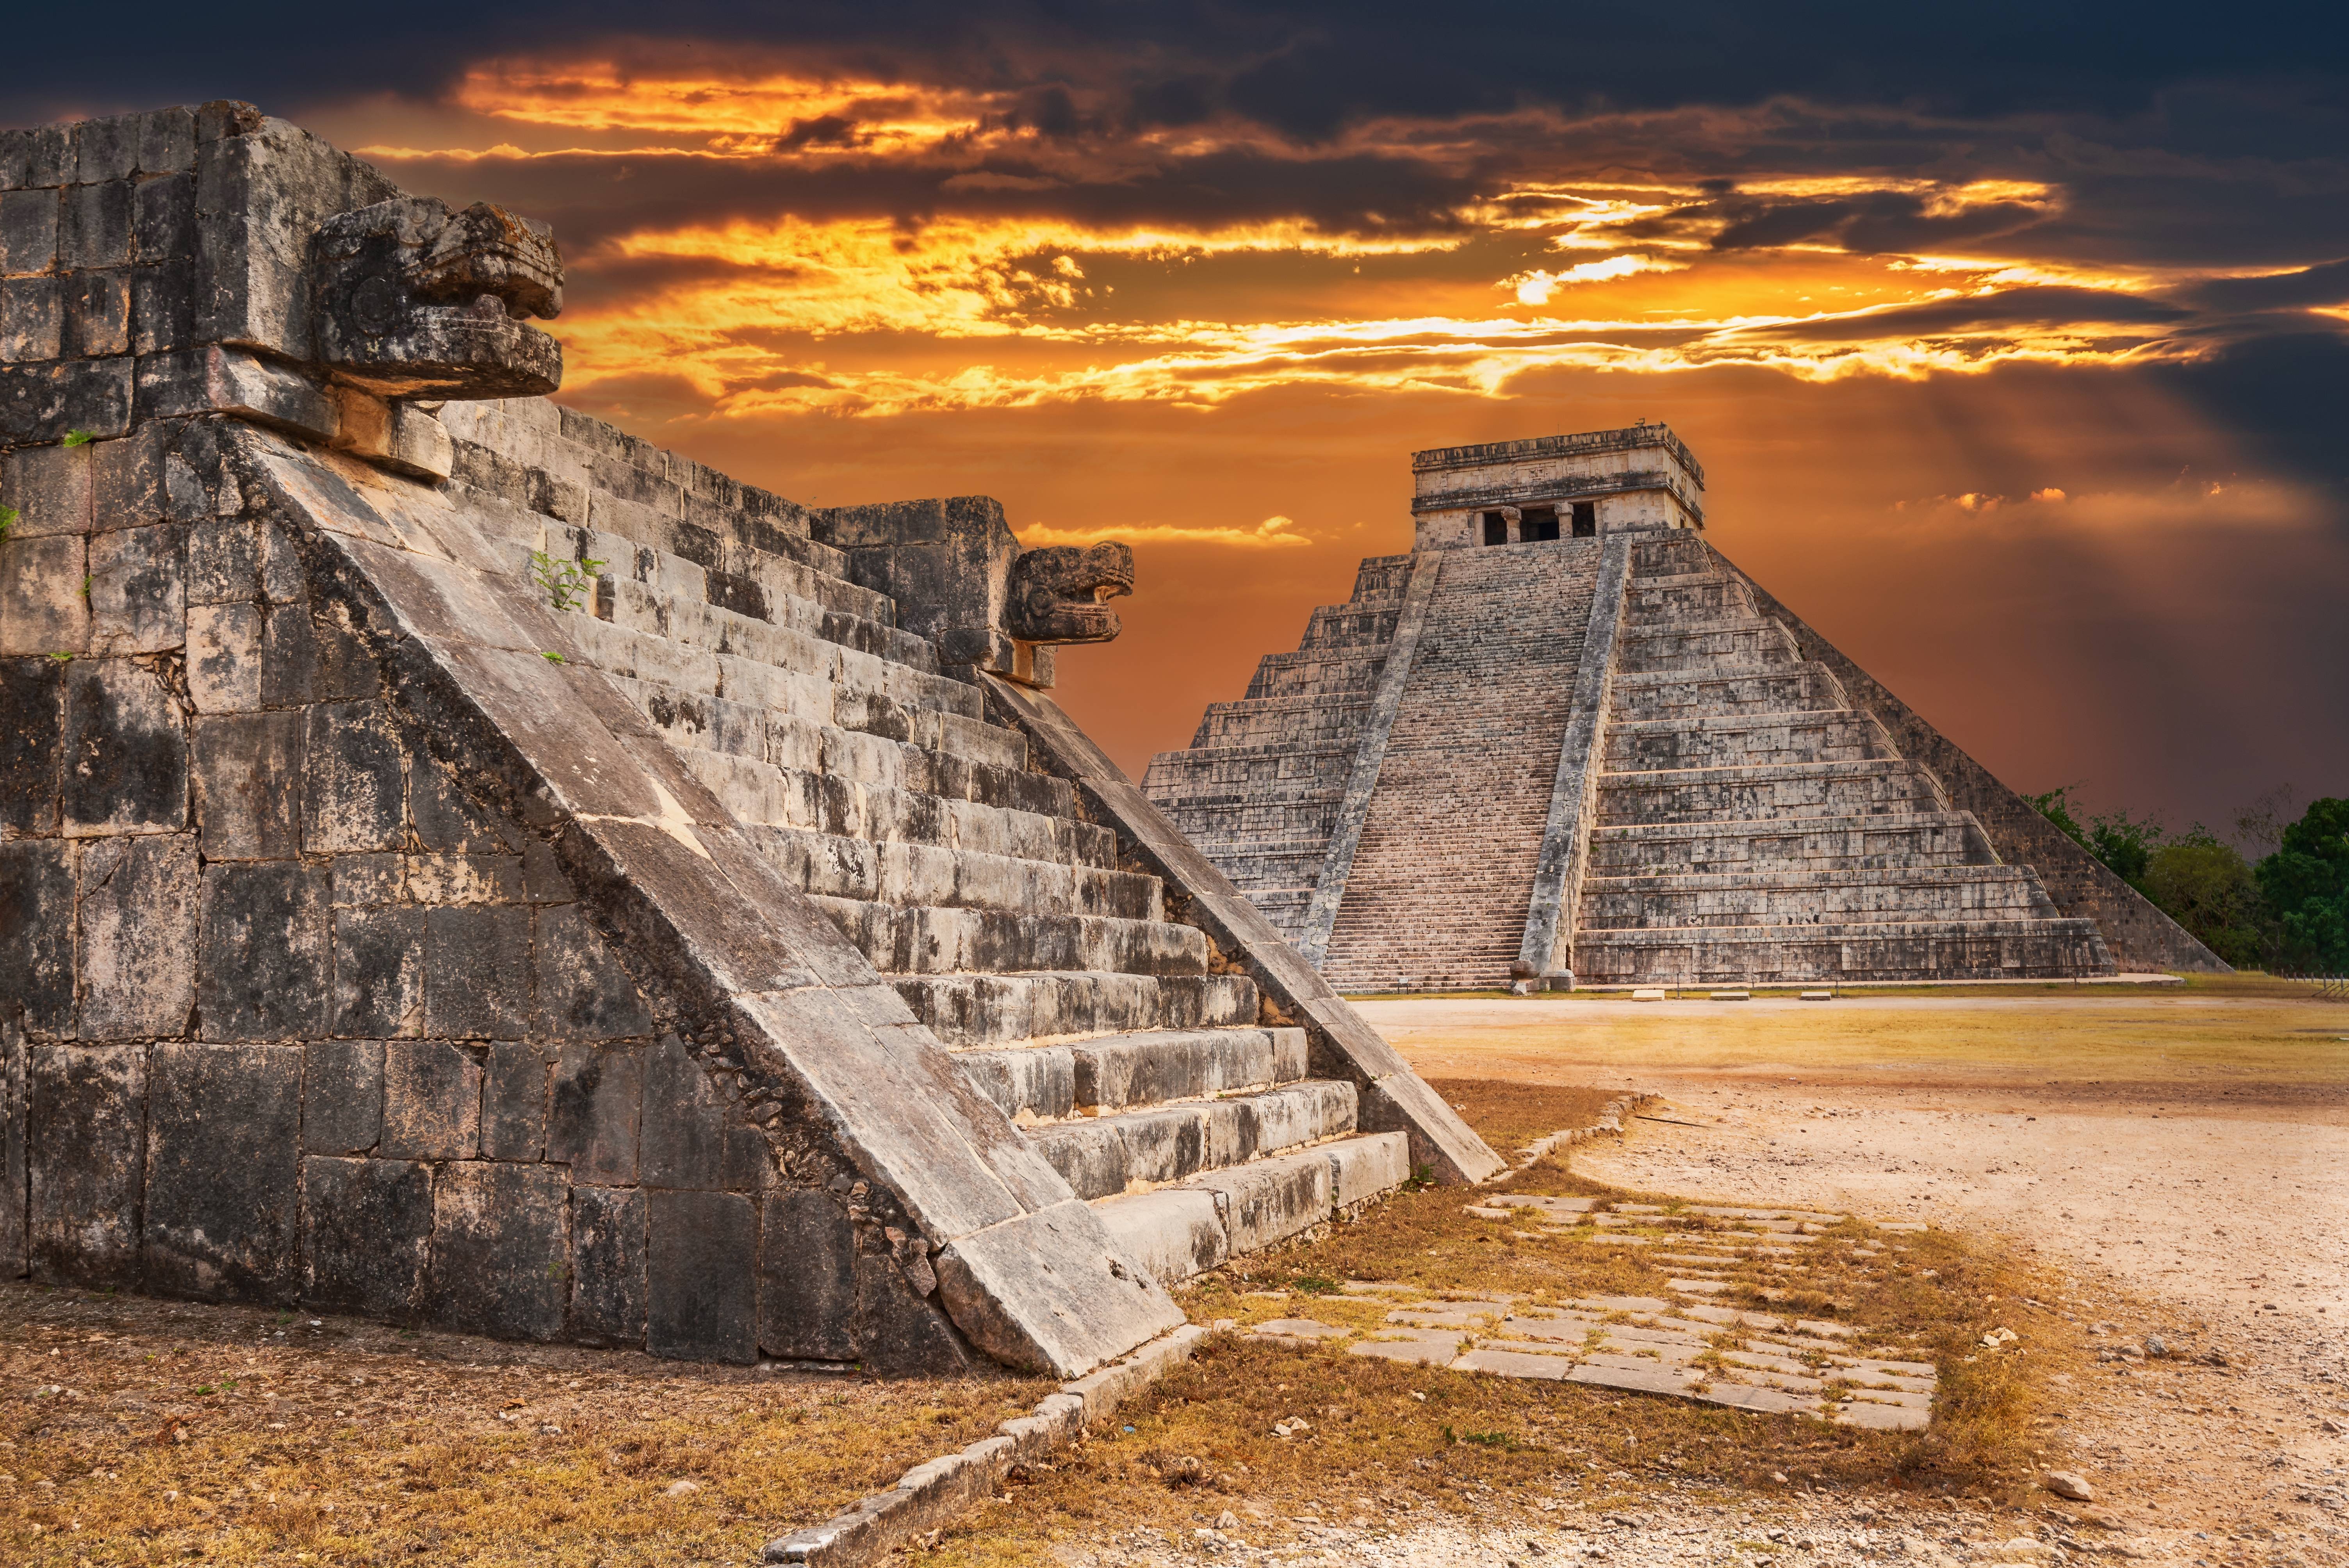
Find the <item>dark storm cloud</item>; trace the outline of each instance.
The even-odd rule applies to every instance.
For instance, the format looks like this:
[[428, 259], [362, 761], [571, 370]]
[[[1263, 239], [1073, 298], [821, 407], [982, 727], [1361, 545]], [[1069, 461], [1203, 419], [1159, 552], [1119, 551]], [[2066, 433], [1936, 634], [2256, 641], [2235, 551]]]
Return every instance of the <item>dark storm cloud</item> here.
[[1869, 339], [1899, 340], [1984, 332], [2004, 333], [2029, 326], [2060, 327], [2084, 324], [2119, 325], [2163, 325], [2186, 321], [2191, 313], [2158, 300], [2117, 292], [2069, 287], [2020, 287], [1993, 294], [1930, 301], [1850, 315], [1840, 315], [1757, 329], [1761, 335], [1777, 340], [1826, 342]]
[[2012, 233], [2046, 216], [2042, 208], [2017, 202], [1989, 202], [1946, 213], [1930, 212], [1926, 198], [1905, 191], [1878, 191], [1847, 198], [1784, 201], [1739, 196], [1679, 210], [1662, 222], [1683, 227], [1694, 222], [1719, 222], [1722, 225], [1710, 240], [1713, 249], [1723, 251], [1777, 247], [1807, 241], [1832, 240], [1847, 251], [1864, 253], [1923, 252], [1991, 236]]

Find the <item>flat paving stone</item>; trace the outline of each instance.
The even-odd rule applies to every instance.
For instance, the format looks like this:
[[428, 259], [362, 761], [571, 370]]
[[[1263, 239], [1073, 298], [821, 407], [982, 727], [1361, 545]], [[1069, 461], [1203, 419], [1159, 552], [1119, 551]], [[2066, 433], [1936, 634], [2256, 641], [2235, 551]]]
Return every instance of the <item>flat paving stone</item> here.
[[1314, 1338], [1342, 1337], [1349, 1330], [1305, 1318], [1283, 1318], [1257, 1324], [1251, 1331], [1257, 1335]]
[[1459, 1355], [1457, 1336], [1426, 1335], [1414, 1336], [1393, 1336], [1357, 1341], [1347, 1347], [1349, 1354], [1419, 1365], [1449, 1366]]

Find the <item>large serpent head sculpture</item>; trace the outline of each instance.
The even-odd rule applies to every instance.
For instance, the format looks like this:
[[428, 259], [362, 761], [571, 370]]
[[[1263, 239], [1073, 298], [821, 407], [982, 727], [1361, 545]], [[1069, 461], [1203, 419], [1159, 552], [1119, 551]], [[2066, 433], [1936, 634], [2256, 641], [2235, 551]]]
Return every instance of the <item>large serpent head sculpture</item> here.
[[329, 218], [315, 238], [310, 278], [316, 356], [347, 381], [388, 398], [471, 399], [543, 395], [555, 390], [561, 380], [561, 346], [521, 318], [553, 318], [562, 307], [563, 266], [550, 228], [484, 202], [457, 211], [434, 198], [402, 197]]
[[1131, 548], [1122, 543], [1102, 542], [1085, 550], [1071, 546], [1051, 546], [1025, 550], [1011, 564], [1006, 601], [1005, 629], [1016, 640], [1037, 644], [1099, 643], [1114, 639], [1122, 630], [1120, 618], [1107, 601], [1132, 593], [1135, 566]]

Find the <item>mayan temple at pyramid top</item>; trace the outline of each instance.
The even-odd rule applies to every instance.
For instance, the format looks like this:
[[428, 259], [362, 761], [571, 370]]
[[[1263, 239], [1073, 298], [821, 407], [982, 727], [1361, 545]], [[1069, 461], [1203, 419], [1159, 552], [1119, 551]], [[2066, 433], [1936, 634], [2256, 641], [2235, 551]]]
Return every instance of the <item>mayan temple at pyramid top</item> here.
[[2222, 969], [2220, 962], [1703, 541], [1702, 467], [1664, 424], [1425, 450], [1413, 456], [1414, 552], [1363, 561], [1350, 602], [1315, 610], [1297, 652], [1268, 654], [1241, 700], [1210, 705], [1189, 748], [1154, 758], [1143, 789], [1341, 992], [1547, 985], [2062, 978], [2140, 969]]

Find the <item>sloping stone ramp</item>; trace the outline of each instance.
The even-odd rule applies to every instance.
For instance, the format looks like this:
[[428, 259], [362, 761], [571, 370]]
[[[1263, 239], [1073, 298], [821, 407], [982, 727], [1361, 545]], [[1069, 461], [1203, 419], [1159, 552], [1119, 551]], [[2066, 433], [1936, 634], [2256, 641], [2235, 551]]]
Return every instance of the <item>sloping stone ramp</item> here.
[[[1759, 1264], [1784, 1280], [1764, 1295], [1786, 1295], [1804, 1287], [1811, 1259], [1828, 1249], [1847, 1249], [1864, 1257], [1881, 1256], [1885, 1243], [1826, 1235], [1847, 1216], [1803, 1211], [1689, 1205], [1676, 1213], [1713, 1222], [1713, 1229], [1664, 1232], [1659, 1207], [1585, 1198], [1499, 1195], [1471, 1204], [1470, 1214], [1547, 1234], [1594, 1226], [1593, 1242], [1650, 1248], [1651, 1260], [1676, 1268], [1663, 1295], [1588, 1296], [1543, 1305], [1504, 1293], [1461, 1300], [1387, 1283], [1347, 1282], [1346, 1295], [1392, 1302], [1381, 1328], [1362, 1334], [1306, 1315], [1258, 1323], [1252, 1334], [1285, 1343], [1341, 1342], [1346, 1353], [1505, 1377], [1546, 1379], [1676, 1397], [1754, 1411], [1815, 1416], [1842, 1425], [1889, 1430], [1919, 1429], [1930, 1424], [1938, 1369], [1920, 1353], [1889, 1357], [1858, 1349], [1856, 1330], [1846, 1325], [1725, 1305], [1716, 1298], [1737, 1293], [1732, 1273]], [[1919, 1228], [1888, 1222], [1883, 1231]]]

